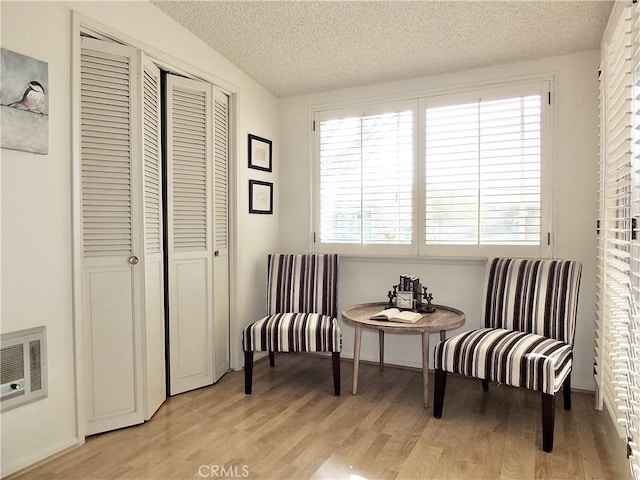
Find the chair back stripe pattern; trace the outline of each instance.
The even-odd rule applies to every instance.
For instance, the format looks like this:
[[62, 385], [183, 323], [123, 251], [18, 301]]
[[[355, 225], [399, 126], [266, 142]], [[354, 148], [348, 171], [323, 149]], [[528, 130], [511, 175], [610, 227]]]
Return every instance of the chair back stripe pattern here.
[[536, 334], [573, 344], [574, 338], [582, 264], [577, 261], [550, 259], [527, 259], [495, 258], [489, 260], [485, 281], [485, 300], [483, 325], [487, 328], [501, 328]]
[[338, 308], [337, 297], [338, 254], [271, 254], [268, 258], [267, 303], [267, 315], [273, 315], [279, 313], [316, 313], [336, 317]]

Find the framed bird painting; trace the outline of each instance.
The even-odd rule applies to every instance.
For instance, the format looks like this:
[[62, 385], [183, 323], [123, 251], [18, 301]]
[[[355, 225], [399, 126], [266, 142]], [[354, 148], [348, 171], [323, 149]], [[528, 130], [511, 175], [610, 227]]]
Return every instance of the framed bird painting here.
[[49, 154], [49, 113], [48, 96], [49, 92], [48, 77], [48, 63], [5, 49], [0, 47], [0, 133], [0, 147], [10, 149], [36, 153], [36, 154]]

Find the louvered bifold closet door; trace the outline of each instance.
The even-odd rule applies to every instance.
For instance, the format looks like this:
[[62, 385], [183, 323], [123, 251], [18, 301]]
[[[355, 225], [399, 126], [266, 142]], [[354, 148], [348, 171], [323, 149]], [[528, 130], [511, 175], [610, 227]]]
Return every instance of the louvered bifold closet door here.
[[212, 194], [213, 160], [212, 87], [205, 83], [167, 74], [166, 88], [167, 162], [167, 238], [169, 310], [169, 336], [170, 396], [213, 383], [213, 253]]
[[630, 212], [631, 200], [632, 100], [632, 48], [630, 7], [626, 7], [622, 16], [615, 28], [611, 40], [603, 45], [603, 56], [602, 73], [604, 85], [603, 92], [603, 154], [601, 172], [601, 245], [599, 262], [601, 266], [601, 294], [598, 322], [596, 370], [596, 379], [603, 406], [609, 411], [624, 434], [627, 394], [631, 292], [629, 279], [631, 271], [630, 258], [631, 248]]
[[216, 381], [229, 370], [229, 312], [229, 230], [228, 226], [229, 206], [228, 195], [229, 136], [228, 132], [229, 102], [228, 96], [218, 89], [214, 88], [214, 184], [214, 314], [214, 381]]
[[144, 58], [141, 79], [143, 97], [142, 108], [143, 203], [144, 211], [144, 289], [145, 327], [143, 336], [145, 367], [145, 420], [149, 419], [166, 399], [164, 275], [163, 239], [162, 184], [161, 116], [161, 106], [160, 69], [148, 58]]
[[143, 316], [141, 300], [142, 270], [136, 264], [142, 252], [142, 228], [140, 210], [141, 174], [136, 167], [139, 163], [139, 130], [132, 119], [139, 118], [139, 89], [136, 83], [139, 61], [135, 49], [83, 37], [81, 52], [80, 196], [81, 224], [82, 317], [85, 336], [87, 433], [92, 434], [143, 422], [142, 358], [141, 321]]

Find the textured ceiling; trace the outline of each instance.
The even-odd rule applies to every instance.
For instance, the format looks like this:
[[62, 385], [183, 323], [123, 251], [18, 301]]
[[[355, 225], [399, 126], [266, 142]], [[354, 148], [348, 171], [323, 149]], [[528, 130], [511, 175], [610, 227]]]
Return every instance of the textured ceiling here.
[[153, 1], [154, 4], [278, 97], [284, 97], [455, 71], [590, 50], [598, 48], [613, 2], [587, 1], [467, 1]]

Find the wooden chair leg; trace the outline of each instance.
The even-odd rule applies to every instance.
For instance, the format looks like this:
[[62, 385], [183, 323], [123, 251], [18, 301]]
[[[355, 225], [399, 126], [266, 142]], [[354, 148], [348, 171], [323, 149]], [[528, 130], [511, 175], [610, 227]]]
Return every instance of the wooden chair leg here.
[[274, 367], [275, 365], [275, 352], [273, 351], [269, 351], [269, 362], [271, 367]]
[[489, 389], [489, 380], [485, 379], [483, 379], [482, 382], [482, 387], [483, 391], [488, 391]]
[[571, 373], [569, 373], [563, 384], [563, 391], [564, 409], [567, 410], [571, 410]]
[[245, 363], [244, 371], [245, 379], [245, 394], [252, 394], [252, 379], [253, 367], [254, 351], [244, 351]]
[[340, 364], [340, 352], [332, 352], [333, 375], [334, 383], [334, 392], [336, 396], [340, 396], [341, 392]]
[[447, 372], [443, 370], [437, 369], [435, 371], [434, 400], [434, 405], [433, 416], [439, 419], [442, 415], [443, 406], [446, 384]]
[[553, 449], [555, 409], [555, 395], [542, 393], [542, 445], [543, 451], [550, 453]]

